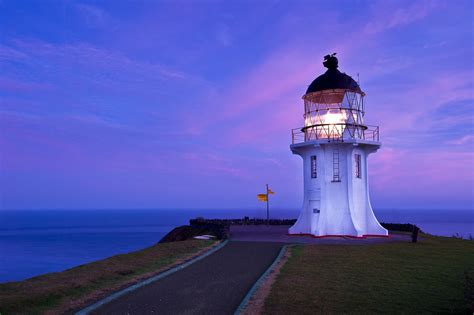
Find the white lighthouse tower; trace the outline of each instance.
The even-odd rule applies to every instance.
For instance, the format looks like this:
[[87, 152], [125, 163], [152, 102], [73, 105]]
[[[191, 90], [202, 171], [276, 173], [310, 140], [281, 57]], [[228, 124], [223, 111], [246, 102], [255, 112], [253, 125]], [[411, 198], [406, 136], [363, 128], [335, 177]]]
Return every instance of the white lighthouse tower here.
[[363, 98], [365, 94], [351, 77], [338, 71], [338, 61], [334, 54], [325, 56], [323, 64], [328, 70], [312, 82], [303, 97], [304, 105], [304, 127], [293, 129], [291, 151], [302, 157], [304, 174], [304, 195], [303, 208], [297, 221], [289, 230], [289, 234], [309, 234], [317, 237], [328, 236], [351, 236], [355, 237], [374, 236], [388, 236], [388, 231], [380, 225], [373, 212], [370, 202], [368, 184], [367, 157], [381, 147], [378, 126], [369, 126], [364, 123], [364, 107]]

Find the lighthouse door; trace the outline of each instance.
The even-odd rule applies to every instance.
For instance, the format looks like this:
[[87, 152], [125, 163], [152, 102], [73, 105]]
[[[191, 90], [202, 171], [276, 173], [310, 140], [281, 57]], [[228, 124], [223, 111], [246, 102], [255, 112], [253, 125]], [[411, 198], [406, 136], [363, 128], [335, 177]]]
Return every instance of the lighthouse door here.
[[309, 203], [310, 209], [312, 209], [312, 213], [313, 217], [312, 220], [312, 224], [314, 227], [318, 227], [320, 214], [320, 200], [310, 200]]

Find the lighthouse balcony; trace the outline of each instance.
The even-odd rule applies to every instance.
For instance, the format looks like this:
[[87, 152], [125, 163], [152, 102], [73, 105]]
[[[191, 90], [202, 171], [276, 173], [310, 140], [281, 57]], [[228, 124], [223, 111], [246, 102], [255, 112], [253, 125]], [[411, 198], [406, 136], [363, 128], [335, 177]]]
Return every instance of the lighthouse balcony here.
[[362, 125], [346, 123], [338, 123], [334, 124], [320, 124], [292, 129], [292, 145], [312, 141], [341, 142], [349, 142], [359, 140], [373, 142], [379, 142], [379, 126]]

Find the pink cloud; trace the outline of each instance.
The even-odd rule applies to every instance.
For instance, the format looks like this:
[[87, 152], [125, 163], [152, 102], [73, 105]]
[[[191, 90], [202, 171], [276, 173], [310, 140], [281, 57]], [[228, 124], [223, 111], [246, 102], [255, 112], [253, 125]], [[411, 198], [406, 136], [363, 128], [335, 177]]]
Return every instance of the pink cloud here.
[[474, 185], [474, 167], [472, 164], [474, 157], [474, 152], [456, 152], [436, 150], [424, 151], [418, 151], [403, 149], [396, 150], [384, 148], [375, 154], [370, 159], [369, 166], [371, 186], [377, 193], [386, 196], [396, 196], [400, 195], [407, 199], [416, 199], [433, 198], [428, 202], [450, 198], [456, 198], [459, 196], [469, 196], [472, 192], [472, 188]]
[[459, 146], [464, 146], [469, 145], [471, 146], [471, 148], [474, 143], [474, 135], [466, 135], [458, 139], [453, 140], [448, 142], [448, 144], [451, 144]]
[[[81, 179], [93, 194], [117, 187], [110, 196], [132, 194], [152, 200], [161, 193], [161, 201], [178, 195], [185, 189], [198, 198], [220, 198], [227, 189], [240, 202], [251, 196], [267, 181], [274, 183], [280, 195], [291, 201], [286, 204], [299, 202], [302, 187], [300, 159], [290, 153], [291, 129], [303, 125], [301, 96], [313, 78], [324, 71], [320, 59], [329, 52], [337, 52], [342, 70], [353, 76], [360, 71], [363, 89], [368, 89], [366, 123], [381, 126], [383, 148], [371, 157], [369, 166], [374, 195], [403, 200], [439, 200], [445, 196], [471, 198], [472, 177], [472, 135], [463, 135], [458, 139], [444, 138], [438, 142], [426, 141], [426, 137], [435, 134], [436, 122], [445, 125], [467, 124], [468, 117], [448, 116], [441, 118], [433, 114], [448, 103], [472, 99], [472, 75], [468, 70], [446, 69], [438, 66], [458, 57], [459, 53], [449, 41], [441, 56], [432, 55], [420, 57], [406, 53], [413, 48], [429, 47], [423, 38], [412, 46], [398, 42], [408, 27], [434, 27], [434, 23], [422, 25], [444, 3], [420, 2], [377, 2], [358, 17], [348, 17], [352, 13], [316, 8], [309, 20], [297, 10], [280, 15], [261, 38], [261, 51], [253, 58], [232, 61], [231, 73], [222, 74], [211, 58], [227, 56], [225, 51], [216, 48], [216, 26], [224, 25], [217, 37], [221, 45], [248, 48], [243, 38], [251, 34], [242, 31], [261, 28], [262, 16], [255, 13], [255, 26], [231, 24], [232, 19], [210, 25], [211, 42], [188, 44], [183, 50], [181, 35], [194, 31], [201, 18], [190, 5], [184, 11], [173, 8], [166, 12], [148, 11], [144, 21], [129, 23], [114, 37], [98, 46], [83, 42], [53, 43], [24, 39], [11, 42], [11, 46], [0, 46], [0, 60], [6, 64], [22, 65], [24, 77], [8, 76], [0, 80], [0, 86], [21, 96], [29, 96], [26, 92], [43, 91], [42, 82], [63, 87], [39, 101], [40, 106], [2, 101], [0, 144], [3, 156], [2, 166], [16, 175], [31, 172], [31, 180], [44, 173], [65, 181], [74, 187], [76, 179]], [[110, 14], [90, 5], [75, 7], [94, 26], [109, 22]], [[183, 22], [168, 32], [156, 17], [176, 12]], [[165, 66], [160, 59], [182, 66]], [[178, 49], [164, 39], [178, 42]], [[157, 32], [142, 32], [155, 27]], [[200, 71], [212, 81], [200, 77]]]

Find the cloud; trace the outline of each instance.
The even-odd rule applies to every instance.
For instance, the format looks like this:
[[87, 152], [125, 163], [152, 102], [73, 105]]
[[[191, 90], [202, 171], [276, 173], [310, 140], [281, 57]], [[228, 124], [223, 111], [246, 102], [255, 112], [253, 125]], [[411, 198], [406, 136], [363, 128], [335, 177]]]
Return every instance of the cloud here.
[[474, 147], [474, 135], [465, 135], [460, 138], [449, 141], [446, 143], [458, 146], [467, 146], [471, 148], [472, 150]]
[[53, 90], [55, 87], [54, 85], [46, 82], [35, 82], [21, 81], [8, 78], [4, 77], [0, 77], [0, 91], [5, 92], [31, 92], [35, 91], [44, 92]]
[[[271, 128], [286, 126], [294, 120], [290, 119], [282, 113], [294, 112], [305, 89], [305, 85], [314, 77], [315, 69], [308, 66], [308, 60], [312, 60], [314, 55], [323, 55], [322, 51], [307, 49], [301, 46], [295, 47], [284, 46], [270, 54], [252, 69], [239, 74], [229, 82], [228, 86], [223, 86], [210, 98], [208, 102], [204, 102], [205, 109], [199, 119], [195, 120], [195, 114], [183, 113], [184, 119], [202, 134], [204, 130], [212, 130], [215, 125], [226, 124], [227, 128], [221, 131], [242, 135], [253, 132], [254, 136], [263, 132], [267, 132]], [[239, 140], [245, 142], [244, 136]], [[240, 141], [233, 137], [232, 141]], [[278, 116], [278, 121], [272, 120]], [[227, 142], [228, 138], [223, 137]]]
[[472, 82], [469, 71], [447, 70], [432, 77], [422, 77], [418, 82], [409, 84], [406, 88], [399, 90], [388, 90], [375, 96], [375, 100], [369, 94], [370, 105], [375, 103], [381, 105], [367, 107], [368, 112], [377, 120], [381, 127], [381, 133], [387, 145], [400, 146], [421, 147], [432, 146], [440, 141], [442, 142], [447, 139], [440, 139], [440, 137], [458, 136], [459, 132], [464, 133], [472, 124], [472, 105], [474, 101], [471, 88]]
[[98, 7], [93, 5], [80, 3], [76, 3], [74, 6], [75, 8], [82, 18], [85, 24], [90, 27], [100, 27], [105, 26], [110, 18], [108, 14], [102, 9]]
[[[7, 38], [0, 47], [1, 86], [6, 93], [1, 95], [0, 140], [4, 161], [2, 167], [17, 184], [11, 186], [10, 195], [32, 181], [42, 187], [41, 177], [51, 180], [47, 197], [29, 198], [30, 205], [44, 205], [41, 198], [53, 204], [60, 196], [55, 190], [68, 184], [71, 191], [90, 190], [72, 201], [63, 196], [63, 202], [76, 205], [96, 195], [95, 201], [121, 206], [115, 195], [132, 204], [139, 199], [150, 205], [175, 204], [177, 199], [193, 207], [209, 204], [245, 204], [265, 182], [274, 183], [289, 206], [299, 204], [303, 190], [301, 160], [290, 153], [291, 129], [303, 125], [303, 107], [301, 96], [312, 79], [323, 72], [322, 57], [329, 52], [337, 51], [342, 70], [353, 76], [360, 71], [362, 87], [366, 92], [366, 123], [380, 125], [383, 148], [371, 157], [369, 169], [374, 196], [383, 207], [398, 203], [407, 205], [429, 199], [433, 203], [449, 197], [459, 205], [471, 200], [473, 139], [469, 132], [472, 100], [472, 65], [466, 62], [470, 57], [465, 32], [451, 32], [462, 28], [454, 22], [457, 18], [435, 14], [443, 4], [438, 2], [379, 2], [348, 4], [336, 12], [332, 3], [309, 7], [306, 3], [254, 6], [251, 15], [238, 10], [226, 10], [225, 5], [211, 12], [206, 4], [181, 8], [168, 4], [143, 4], [142, 9], [122, 14], [123, 22], [115, 23], [110, 14], [96, 6], [79, 4], [76, 13], [83, 18], [78, 25], [71, 25], [81, 41], [63, 41], [70, 28], [44, 39], [33, 33], [20, 39]], [[441, 43], [443, 50], [425, 49], [426, 44]], [[99, 27], [101, 44], [93, 44]], [[448, 6], [451, 13], [461, 11], [455, 6]], [[23, 194], [34, 197], [35, 188]], [[10, 185], [8, 180], [3, 180], [2, 188]], [[180, 198], [184, 190], [189, 198]], [[219, 18], [227, 12], [231, 17]], [[16, 202], [25, 197], [18, 194]]]
[[427, 0], [421, 0], [412, 2], [392, 1], [382, 1], [374, 2], [372, 9], [372, 16], [368, 23], [364, 26], [364, 34], [376, 34], [390, 29], [407, 25], [424, 18], [434, 10], [439, 8], [441, 6], [440, 2]]
[[69, 120], [75, 121], [80, 123], [102, 127], [116, 129], [127, 129], [132, 130], [131, 128], [122, 124], [115, 122], [110, 119], [106, 119], [92, 114], [70, 114], [72, 115], [67, 115], [63, 117], [64, 119]]
[[[86, 43], [62, 44], [55, 44], [39, 40], [22, 40], [14, 40], [11, 48], [3, 45], [4, 61], [13, 60], [18, 60], [23, 64], [39, 75], [46, 76], [51, 80], [60, 79], [64, 82], [80, 78], [83, 83], [93, 83], [108, 86], [119, 85], [123, 88], [127, 88], [126, 83], [130, 83], [130, 87], [139, 85], [146, 81], [150, 82], [155, 81], [166, 82], [166, 80], [181, 80], [201, 84], [202, 80], [184, 72], [161, 64], [138, 60], [130, 58], [118, 51], [99, 48]], [[17, 59], [21, 56], [21, 60]]]
[[230, 33], [229, 27], [225, 25], [220, 25], [222, 26], [218, 27], [216, 37], [218, 43], [225, 47], [228, 47], [232, 45], [233, 41], [233, 39]]
[[18, 50], [12, 48], [5, 45], [0, 44], [0, 61], [19, 61], [24, 60], [29, 58], [28, 55]]

